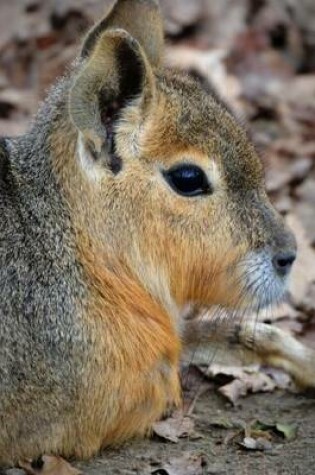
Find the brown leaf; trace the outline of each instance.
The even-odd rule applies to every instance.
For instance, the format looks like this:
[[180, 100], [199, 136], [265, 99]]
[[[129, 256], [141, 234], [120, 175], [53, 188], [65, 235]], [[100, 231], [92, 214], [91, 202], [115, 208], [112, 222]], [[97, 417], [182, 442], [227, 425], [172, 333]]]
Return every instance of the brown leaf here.
[[[14, 110], [20, 111], [20, 115], [31, 114], [35, 112], [38, 106], [37, 101], [36, 95], [30, 89], [23, 91], [13, 88], [7, 88], [0, 92], [0, 112], [3, 105], [8, 105]], [[3, 113], [1, 117], [4, 117]]]
[[266, 183], [267, 191], [271, 193], [277, 191], [281, 189], [291, 182], [293, 178], [293, 174], [291, 169], [288, 165], [287, 160], [277, 155], [273, 155], [272, 151], [268, 157], [268, 167], [266, 171]]
[[292, 381], [290, 377], [287, 373], [282, 370], [278, 368], [273, 368], [265, 367], [267, 368], [262, 368], [262, 371], [270, 377], [275, 383], [277, 388], [285, 390], [286, 389], [290, 388], [292, 385]]
[[82, 473], [73, 467], [66, 461], [60, 457], [50, 456], [45, 455], [35, 463], [33, 462], [19, 462], [20, 467], [24, 469], [27, 475], [83, 475]]
[[234, 404], [238, 401], [239, 398], [245, 396], [249, 393], [266, 392], [272, 392], [276, 389], [276, 384], [272, 381], [270, 377], [260, 372], [252, 374], [246, 374], [245, 370], [241, 379], [237, 379], [230, 383], [222, 387], [219, 391], [228, 399]]
[[161, 0], [161, 5], [163, 13], [165, 20], [165, 26], [166, 32], [170, 35], [177, 35], [181, 33], [186, 27], [198, 24], [204, 15], [204, 11], [203, 0], [196, 0], [192, 2], [191, 0], [172, 0], [171, 2], [167, 0]]
[[222, 0], [218, 1], [208, 1], [204, 3], [207, 5], [209, 21], [208, 22], [208, 34], [211, 40], [211, 45], [218, 45], [226, 47], [230, 50], [234, 44], [240, 32], [246, 28], [248, 9], [248, 4], [246, 0]]
[[162, 421], [156, 422], [153, 426], [153, 433], [162, 439], [174, 443], [178, 443], [180, 438], [191, 438], [195, 439], [200, 437], [195, 431], [195, 425], [193, 419], [189, 417], [183, 415], [182, 411], [177, 411], [169, 418]]
[[1, 2], [0, 28], [0, 51], [4, 45], [9, 42], [15, 22], [20, 20], [20, 6], [18, 2]]
[[219, 389], [219, 392], [227, 398], [231, 403], [236, 404], [239, 398], [246, 396], [248, 393], [267, 392], [273, 392], [276, 388], [276, 383], [266, 374], [259, 371], [259, 367], [255, 365], [247, 367], [241, 367], [223, 366], [215, 364], [209, 367], [207, 374], [211, 377], [216, 377], [220, 375], [230, 376], [234, 380]]
[[183, 46], [171, 46], [166, 49], [166, 62], [168, 66], [178, 68], [185, 71], [193, 71], [199, 74], [208, 84], [210, 88], [214, 87], [219, 94], [228, 104], [234, 111], [240, 111], [242, 106], [240, 101], [241, 91], [240, 83], [236, 77], [228, 74], [225, 63], [225, 59], [227, 55], [227, 51], [223, 49], [219, 49], [202, 51], [191, 47]]
[[299, 201], [296, 205], [294, 209], [295, 212], [303, 225], [305, 229], [306, 235], [309, 240], [311, 245], [315, 245], [315, 182], [315, 178], [309, 177], [295, 190], [295, 194]]
[[24, 134], [29, 127], [29, 121], [25, 120], [21, 121], [17, 121], [5, 120], [0, 119], [0, 136], [6, 136], [11, 137], [18, 136]]
[[305, 200], [298, 202], [294, 207], [294, 212], [302, 224], [305, 230], [307, 238], [310, 240], [310, 243], [314, 248], [315, 244], [315, 204]]
[[292, 274], [290, 279], [289, 290], [292, 301], [296, 306], [301, 306], [306, 298], [312, 283], [315, 282], [315, 252], [311, 247], [309, 241], [306, 236], [303, 226], [299, 220], [295, 215], [292, 214], [287, 217], [287, 223], [294, 233], [298, 244], [298, 255], [297, 260], [293, 267]]

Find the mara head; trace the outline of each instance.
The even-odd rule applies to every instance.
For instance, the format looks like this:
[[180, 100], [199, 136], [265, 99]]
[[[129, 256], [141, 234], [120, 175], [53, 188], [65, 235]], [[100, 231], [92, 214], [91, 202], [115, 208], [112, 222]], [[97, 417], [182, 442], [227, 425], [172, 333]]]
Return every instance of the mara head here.
[[82, 183], [72, 184], [73, 206], [77, 206], [82, 226], [90, 226], [90, 233], [107, 255], [114, 256], [129, 269], [153, 296], [167, 305], [171, 302], [179, 309], [188, 304], [259, 308], [271, 304], [282, 297], [296, 252], [295, 240], [269, 202], [265, 192], [262, 165], [245, 133], [224, 106], [190, 77], [163, 68], [163, 30], [158, 5], [155, 0], [118, 0], [108, 15], [88, 34], [72, 82], [68, 100], [68, 113], [74, 126], [73, 141], [74, 160]]

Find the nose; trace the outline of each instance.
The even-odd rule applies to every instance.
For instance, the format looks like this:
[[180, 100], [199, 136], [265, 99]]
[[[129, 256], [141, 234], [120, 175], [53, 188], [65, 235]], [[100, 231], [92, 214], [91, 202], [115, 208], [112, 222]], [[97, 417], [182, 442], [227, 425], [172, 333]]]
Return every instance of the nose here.
[[277, 273], [281, 276], [287, 276], [289, 273], [294, 262], [296, 258], [296, 252], [294, 251], [289, 251], [285, 252], [280, 252], [275, 255], [272, 260], [273, 264], [274, 267]]

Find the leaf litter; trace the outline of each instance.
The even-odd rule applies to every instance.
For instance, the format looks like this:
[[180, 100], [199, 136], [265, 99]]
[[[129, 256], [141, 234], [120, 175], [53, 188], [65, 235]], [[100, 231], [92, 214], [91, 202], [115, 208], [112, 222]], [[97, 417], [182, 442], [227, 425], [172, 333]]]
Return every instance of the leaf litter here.
[[197, 433], [195, 430], [194, 420], [190, 417], [185, 416], [182, 411], [178, 411], [173, 413], [171, 417], [168, 418], [155, 423], [153, 426], [153, 434], [163, 440], [174, 443], [178, 443], [180, 439], [185, 438], [189, 438], [192, 440], [197, 440], [203, 437], [202, 435]]

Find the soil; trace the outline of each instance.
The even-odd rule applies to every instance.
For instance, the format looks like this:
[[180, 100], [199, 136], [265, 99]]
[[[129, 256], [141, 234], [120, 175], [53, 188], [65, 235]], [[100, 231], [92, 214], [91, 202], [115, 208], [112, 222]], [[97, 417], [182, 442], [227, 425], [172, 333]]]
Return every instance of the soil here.
[[[155, 439], [133, 442], [119, 449], [106, 451], [99, 457], [89, 462], [75, 465], [87, 475], [115, 474], [126, 475], [165, 475], [170, 474], [183, 475], [187, 473], [183, 466], [183, 471], [169, 471], [163, 468], [173, 460], [188, 454], [201, 459], [200, 468], [188, 473], [192, 475], [202, 474], [251, 475], [313, 475], [315, 471], [315, 397], [310, 394], [292, 394], [280, 391], [270, 394], [258, 394], [247, 397], [237, 407], [233, 407], [212, 389], [203, 395], [197, 402], [193, 417], [196, 423], [196, 428], [203, 437], [199, 440], [182, 439], [177, 445]], [[239, 444], [238, 434], [240, 430], [236, 428], [228, 429], [216, 427], [218, 420], [223, 420], [224, 424], [247, 425], [256, 420], [271, 423], [296, 424], [298, 428], [296, 439], [290, 442], [279, 439], [272, 442], [272, 450], [263, 452], [244, 450]]]

